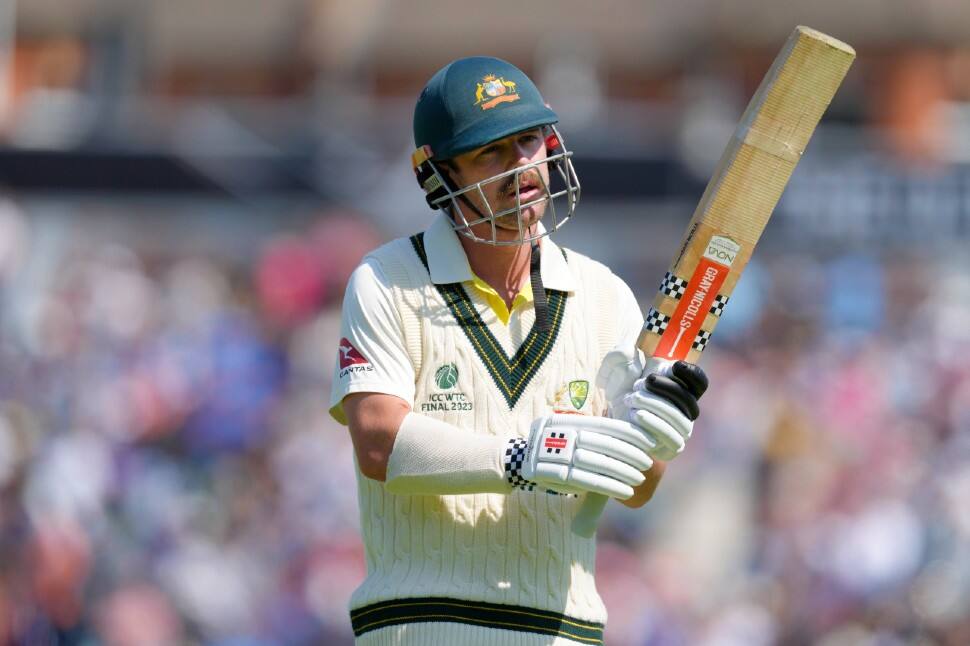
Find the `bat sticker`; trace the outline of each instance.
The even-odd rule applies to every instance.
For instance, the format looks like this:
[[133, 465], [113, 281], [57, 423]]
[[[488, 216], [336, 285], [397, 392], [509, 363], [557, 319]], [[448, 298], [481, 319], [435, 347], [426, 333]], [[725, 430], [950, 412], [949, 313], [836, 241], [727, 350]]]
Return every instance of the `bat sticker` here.
[[678, 277], [668, 271], [665, 275], [659, 289], [664, 294], [678, 300], [683, 296], [686, 291], [688, 281]]
[[726, 266], [730, 267], [736, 259], [741, 247], [731, 239], [724, 236], [714, 235], [711, 238], [704, 252], [703, 257]]
[[729, 238], [723, 236], [713, 235], [706, 246], [704, 253], [687, 285], [685, 293], [667, 324], [655, 352], [655, 356], [671, 359], [684, 359], [692, 348], [697, 349], [694, 345], [704, 319], [711, 309], [720, 289], [741, 249], [739, 245]]
[[710, 313], [718, 317], [720, 317], [729, 300], [728, 296], [718, 294], [715, 298], [713, 303], [710, 309]]
[[670, 318], [652, 307], [649, 311], [645, 321], [644, 328], [645, 329], [656, 334], [663, 334], [667, 328], [670, 320]]

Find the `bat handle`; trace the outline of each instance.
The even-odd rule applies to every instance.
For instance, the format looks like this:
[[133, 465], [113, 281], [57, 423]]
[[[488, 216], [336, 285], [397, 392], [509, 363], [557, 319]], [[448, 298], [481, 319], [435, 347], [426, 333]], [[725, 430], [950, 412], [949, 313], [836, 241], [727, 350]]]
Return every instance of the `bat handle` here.
[[608, 500], [608, 497], [600, 494], [589, 493], [586, 497], [573, 520], [571, 528], [576, 535], [586, 538], [590, 538], [595, 534], [599, 519], [603, 511]]

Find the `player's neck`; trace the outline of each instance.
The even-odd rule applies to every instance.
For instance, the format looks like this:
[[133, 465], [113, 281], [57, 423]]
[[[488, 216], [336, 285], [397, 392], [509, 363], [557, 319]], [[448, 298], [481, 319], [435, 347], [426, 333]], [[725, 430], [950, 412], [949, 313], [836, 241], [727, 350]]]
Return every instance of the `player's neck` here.
[[470, 266], [473, 272], [497, 291], [510, 309], [515, 297], [529, 278], [530, 259], [531, 247], [529, 243], [519, 245], [499, 246], [475, 242], [459, 235], [459, 237]]

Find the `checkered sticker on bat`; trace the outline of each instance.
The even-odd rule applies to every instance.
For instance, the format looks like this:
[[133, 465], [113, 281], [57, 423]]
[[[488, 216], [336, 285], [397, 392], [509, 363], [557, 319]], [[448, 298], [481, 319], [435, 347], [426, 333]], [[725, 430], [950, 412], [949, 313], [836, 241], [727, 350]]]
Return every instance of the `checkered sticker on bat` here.
[[718, 294], [715, 298], [713, 303], [710, 309], [710, 314], [720, 317], [730, 297]]
[[711, 336], [710, 332], [701, 329], [697, 336], [692, 344], [692, 348], [698, 350], [702, 351], [705, 349], [708, 342]]
[[649, 311], [644, 324], [644, 329], [657, 334], [663, 334], [667, 327], [671, 318], [665, 315], [652, 307]]
[[660, 286], [659, 291], [668, 296], [678, 300], [686, 293], [686, 289], [688, 285], [688, 281], [678, 277], [668, 271], [665, 275]]

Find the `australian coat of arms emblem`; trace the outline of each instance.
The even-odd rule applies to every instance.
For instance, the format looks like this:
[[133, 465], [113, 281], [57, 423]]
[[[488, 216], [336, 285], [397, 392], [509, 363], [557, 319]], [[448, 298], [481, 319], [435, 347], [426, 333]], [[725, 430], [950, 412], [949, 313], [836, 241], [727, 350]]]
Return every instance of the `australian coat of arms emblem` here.
[[476, 101], [475, 105], [479, 105], [482, 110], [488, 110], [504, 102], [513, 102], [520, 99], [516, 89], [516, 83], [512, 81], [508, 81], [501, 77], [489, 74], [482, 78], [481, 82], [477, 83], [476, 94]]

